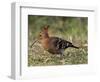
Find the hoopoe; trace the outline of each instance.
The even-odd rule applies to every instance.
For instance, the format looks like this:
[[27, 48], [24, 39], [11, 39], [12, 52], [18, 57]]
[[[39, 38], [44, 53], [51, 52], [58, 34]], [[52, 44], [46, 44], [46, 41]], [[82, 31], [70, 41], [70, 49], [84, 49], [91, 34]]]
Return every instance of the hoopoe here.
[[48, 29], [49, 25], [48, 25], [44, 27], [40, 33], [40, 41], [44, 49], [48, 51], [49, 53], [56, 54], [61, 54], [59, 55], [64, 56], [64, 53], [65, 49], [69, 48], [70, 47], [74, 48], [79, 49], [79, 47], [74, 46], [72, 43], [61, 38], [57, 37], [50, 37], [48, 31]]

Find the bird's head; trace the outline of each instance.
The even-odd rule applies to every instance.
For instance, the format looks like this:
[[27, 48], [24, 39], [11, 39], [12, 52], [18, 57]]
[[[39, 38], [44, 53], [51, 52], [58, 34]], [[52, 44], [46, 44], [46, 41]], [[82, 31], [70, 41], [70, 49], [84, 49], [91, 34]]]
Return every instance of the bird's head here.
[[48, 30], [49, 26], [50, 25], [47, 25], [43, 27], [42, 30], [39, 35], [41, 39], [42, 38], [49, 38]]

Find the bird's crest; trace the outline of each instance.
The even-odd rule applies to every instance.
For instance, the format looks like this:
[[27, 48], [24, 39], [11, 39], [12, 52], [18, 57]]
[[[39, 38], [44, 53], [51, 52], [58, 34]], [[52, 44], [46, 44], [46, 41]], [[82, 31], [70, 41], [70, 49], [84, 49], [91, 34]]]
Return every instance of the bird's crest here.
[[44, 26], [42, 31], [48, 32], [49, 25], [45, 25], [47, 26]]

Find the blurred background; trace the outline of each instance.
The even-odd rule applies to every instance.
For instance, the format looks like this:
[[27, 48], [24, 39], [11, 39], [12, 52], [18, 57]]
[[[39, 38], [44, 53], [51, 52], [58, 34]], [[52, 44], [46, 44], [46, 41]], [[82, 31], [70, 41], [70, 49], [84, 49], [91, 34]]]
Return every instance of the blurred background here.
[[[70, 65], [75, 64], [87, 64], [88, 62], [88, 55], [87, 51], [89, 50], [87, 50], [88, 44], [88, 18], [86, 17], [68, 17], [52, 16], [42, 16], [28, 15], [28, 45], [29, 43], [28, 52], [28, 66], [33, 66], [50, 65], [59, 65], [72, 64]], [[70, 49], [66, 49], [65, 54], [64, 60], [60, 60], [58, 57], [51, 54], [45, 51], [42, 47], [38, 42], [34, 44], [33, 48], [30, 48], [30, 45], [36, 40], [38, 36], [41, 31], [41, 29], [46, 25], [50, 25], [49, 32], [50, 36], [54, 36], [59, 37], [71, 42], [75, 45], [80, 47], [80, 49], [79, 50], [68, 48]]]

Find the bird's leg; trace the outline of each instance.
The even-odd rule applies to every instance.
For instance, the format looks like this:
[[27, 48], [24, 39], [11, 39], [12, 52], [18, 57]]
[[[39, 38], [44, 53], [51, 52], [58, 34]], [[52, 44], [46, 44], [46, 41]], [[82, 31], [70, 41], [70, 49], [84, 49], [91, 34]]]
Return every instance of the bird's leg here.
[[60, 56], [60, 61], [64, 66], [65, 62], [64, 56], [63, 52]]
[[64, 52], [62, 51], [60, 55], [60, 59], [63, 60], [64, 60]]
[[64, 54], [60, 54], [60, 58], [63, 59], [64, 59]]
[[61, 52], [60, 56], [63, 57], [64, 57], [64, 50], [61, 50]]

